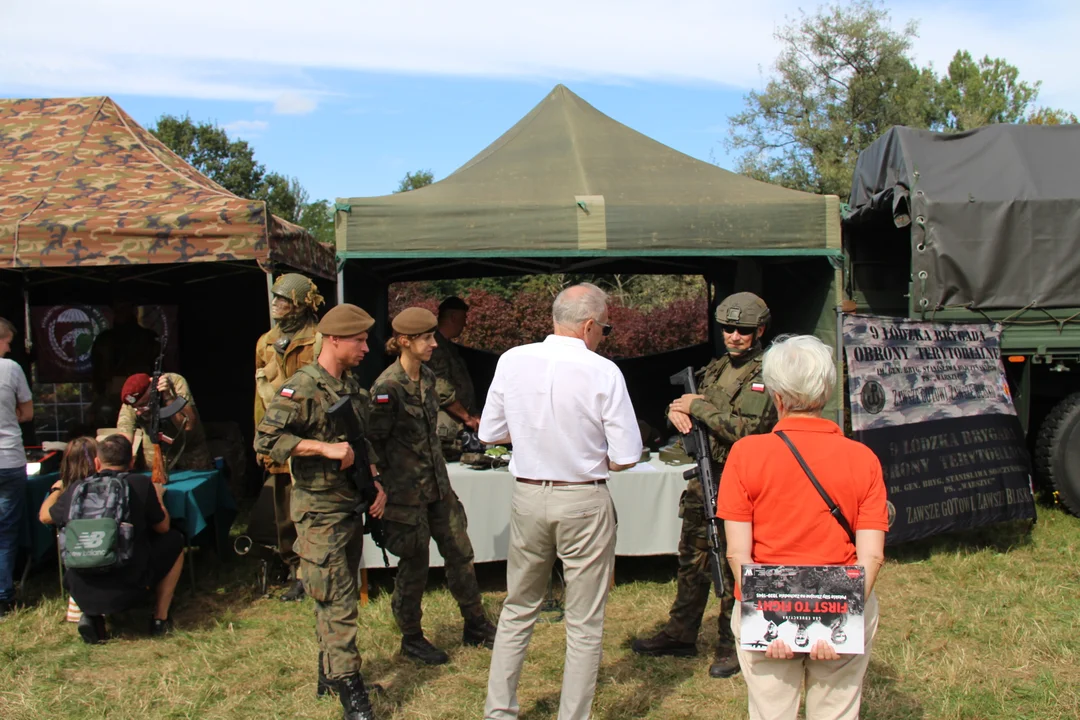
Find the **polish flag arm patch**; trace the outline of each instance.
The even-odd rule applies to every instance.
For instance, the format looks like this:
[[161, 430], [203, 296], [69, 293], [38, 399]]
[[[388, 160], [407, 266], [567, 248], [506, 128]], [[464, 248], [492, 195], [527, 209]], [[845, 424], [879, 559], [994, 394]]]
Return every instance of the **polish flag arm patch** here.
[[755, 392], [765, 392], [765, 387], [764, 383], [759, 382], [755, 382], [751, 384], [751, 390]]
[[287, 387], [283, 387], [280, 393], [281, 396], [287, 398], [292, 398], [295, 392], [294, 389]]
[[375, 397], [376, 404], [386, 404], [390, 402], [390, 396], [387, 394], [377, 394]]

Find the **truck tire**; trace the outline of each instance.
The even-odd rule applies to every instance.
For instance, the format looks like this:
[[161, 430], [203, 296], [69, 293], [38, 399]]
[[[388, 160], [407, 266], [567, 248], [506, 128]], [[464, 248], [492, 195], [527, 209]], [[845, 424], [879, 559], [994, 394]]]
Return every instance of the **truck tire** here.
[[1059, 502], [1073, 515], [1080, 516], [1080, 393], [1073, 393], [1059, 402], [1046, 417], [1040, 428], [1036, 443], [1036, 469], [1040, 477], [1056, 490]]

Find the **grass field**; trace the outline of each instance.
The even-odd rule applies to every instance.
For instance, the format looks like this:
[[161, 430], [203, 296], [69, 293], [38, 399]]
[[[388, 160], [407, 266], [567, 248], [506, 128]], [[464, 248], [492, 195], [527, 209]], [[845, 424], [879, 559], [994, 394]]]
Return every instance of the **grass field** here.
[[[866, 720], [1030, 718], [1080, 718], [1080, 521], [1054, 509], [1040, 508], [1040, 520], [1030, 535], [1023, 528], [997, 527], [958, 537], [942, 537], [890, 551], [879, 585], [882, 620], [864, 693], [863, 716]], [[178, 630], [169, 638], [152, 641], [141, 636], [147, 616], [135, 612], [119, 619], [119, 637], [102, 646], [84, 646], [73, 625], [63, 622], [66, 600], [59, 595], [55, 573], [38, 572], [23, 595], [29, 604], [0, 625], [0, 719], [17, 720], [52, 718], [215, 718], [340, 718], [337, 700], [315, 701], [316, 645], [311, 601], [290, 605], [255, 596], [253, 563], [243, 559], [219, 566], [203, 555], [197, 592], [192, 594], [184, 579], [174, 611]], [[746, 718], [743, 680], [713, 680], [706, 675], [717, 610], [710, 604], [696, 659], [647, 659], [634, 656], [626, 645], [631, 635], [655, 631], [663, 621], [674, 594], [675, 558], [620, 559], [605, 626], [605, 649], [593, 717], [614, 720], [637, 718]], [[425, 628], [430, 638], [451, 653], [451, 663], [437, 668], [419, 667], [397, 655], [399, 638], [390, 613], [387, 572], [375, 573], [373, 602], [361, 610], [359, 640], [366, 678], [386, 688], [375, 700], [380, 719], [463, 719], [482, 718], [489, 652], [460, 646], [461, 622], [437, 571], [425, 602]], [[563, 656], [563, 625], [538, 624], [521, 682], [522, 720], [556, 717]], [[492, 564], [478, 568], [490, 615], [497, 616], [505, 566]]]

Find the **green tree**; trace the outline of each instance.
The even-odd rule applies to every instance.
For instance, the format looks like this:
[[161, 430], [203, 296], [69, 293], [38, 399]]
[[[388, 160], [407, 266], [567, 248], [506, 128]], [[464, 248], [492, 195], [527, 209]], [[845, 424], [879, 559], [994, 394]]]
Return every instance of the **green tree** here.
[[[855, 0], [819, 9], [815, 15], [804, 14], [775, 33], [782, 48], [765, 89], [747, 94], [744, 111], [732, 117], [727, 147], [739, 153], [739, 170], [754, 178], [810, 192], [847, 195], [858, 153], [894, 124], [945, 131], [960, 131], [991, 123], [1022, 122], [1037, 97], [1040, 84], [1020, 81], [1018, 69], [1000, 58], [985, 57], [976, 62], [968, 51], [957, 51], [944, 76], [938, 77], [932, 66], [919, 67], [911, 56], [911, 39], [917, 36], [917, 24], [911, 23], [898, 32], [891, 27], [889, 14], [880, 0]], [[1069, 116], [1061, 110], [1038, 116], [1048, 120]]]
[[262, 186], [266, 172], [264, 166], [255, 160], [253, 150], [245, 140], [230, 140], [225, 130], [209, 122], [195, 124], [189, 116], [182, 118], [165, 114], [149, 130], [174, 152], [212, 180], [231, 192], [241, 197], [254, 199]]
[[1024, 121], [1029, 124], [1046, 125], [1053, 125], [1076, 124], [1080, 123], [1076, 114], [1060, 109], [1054, 109], [1045, 107], [1041, 107], [1032, 111]]
[[745, 97], [746, 110], [730, 118], [729, 149], [741, 152], [739, 170], [755, 178], [816, 193], [846, 194], [850, 190], [851, 174], [858, 152], [892, 125], [900, 124], [926, 127], [940, 120], [940, 112], [933, 100], [937, 83], [931, 70], [918, 68], [909, 57], [911, 38], [917, 36], [914, 23], [898, 32], [890, 28], [888, 11], [872, 0], [856, 0], [848, 5], [823, 8], [813, 15], [801, 14], [799, 19], [779, 29], [775, 35], [783, 47], [775, 65], [776, 73], [761, 92], [753, 91]]
[[1022, 121], [1026, 112], [1038, 95], [1041, 82], [1031, 84], [1019, 80], [1019, 70], [1002, 59], [986, 57], [976, 63], [968, 51], [958, 51], [949, 65], [947, 73], [940, 81], [938, 96], [941, 107], [945, 114], [944, 125], [949, 130], [964, 131], [995, 123], [1014, 123]]
[[212, 180], [237, 196], [266, 202], [269, 212], [288, 221], [302, 225], [321, 241], [333, 243], [333, 218], [328, 200], [312, 203], [308, 194], [297, 178], [267, 171], [263, 165], [255, 160], [253, 149], [245, 140], [231, 140], [225, 130], [210, 122], [195, 123], [188, 115], [182, 118], [164, 114], [149, 131], [174, 152]]
[[333, 245], [335, 241], [335, 232], [334, 219], [335, 211], [333, 205], [327, 200], [319, 200], [305, 204], [302, 208], [298, 223], [312, 233], [316, 240], [322, 243]]
[[400, 182], [398, 187], [393, 193], [399, 193], [406, 192], [430, 185], [434, 182], [434, 174], [429, 170], [419, 170], [416, 172], [407, 172], [405, 176]]

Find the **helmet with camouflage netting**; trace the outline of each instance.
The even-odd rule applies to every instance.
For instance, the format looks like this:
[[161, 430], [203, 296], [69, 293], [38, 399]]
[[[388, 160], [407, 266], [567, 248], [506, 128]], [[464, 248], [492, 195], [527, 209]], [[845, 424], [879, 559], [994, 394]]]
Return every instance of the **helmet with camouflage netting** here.
[[324, 301], [314, 282], [299, 273], [287, 273], [278, 277], [271, 289], [272, 294], [288, 300], [298, 308], [308, 308], [315, 311]]

